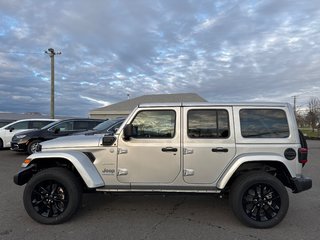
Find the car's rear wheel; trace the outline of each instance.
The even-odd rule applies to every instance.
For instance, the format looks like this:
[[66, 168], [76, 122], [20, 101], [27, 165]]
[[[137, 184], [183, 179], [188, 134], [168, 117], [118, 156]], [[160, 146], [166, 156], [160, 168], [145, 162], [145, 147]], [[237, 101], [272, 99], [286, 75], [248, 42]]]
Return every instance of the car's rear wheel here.
[[4, 148], [3, 147], [3, 142], [1, 138], [0, 139], [0, 149]]
[[71, 218], [80, 206], [82, 194], [81, 185], [79, 181], [71, 171], [63, 168], [55, 168], [57, 167], [43, 170], [32, 177], [25, 188], [23, 197], [25, 209], [31, 218], [40, 223], [47, 224], [58, 224], [66, 221]]
[[276, 177], [264, 172], [257, 172], [245, 174], [237, 178], [231, 188], [230, 195], [230, 204], [234, 213], [242, 223], [255, 228], [269, 228], [279, 224], [286, 215], [289, 205], [289, 201], [288, 194], [283, 184]]

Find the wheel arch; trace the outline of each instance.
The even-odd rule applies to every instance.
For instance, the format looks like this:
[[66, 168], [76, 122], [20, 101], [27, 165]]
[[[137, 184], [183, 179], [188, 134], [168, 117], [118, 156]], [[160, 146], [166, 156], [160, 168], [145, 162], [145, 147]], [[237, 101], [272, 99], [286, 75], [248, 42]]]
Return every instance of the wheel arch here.
[[270, 155], [272, 156], [264, 156], [263, 158], [255, 156], [251, 156], [238, 159], [231, 164], [222, 175], [217, 184], [218, 189], [224, 189], [230, 187], [236, 178], [244, 173], [251, 171], [263, 171], [271, 174], [278, 178], [286, 187], [293, 189], [293, 184], [292, 186], [291, 178], [294, 176], [284, 162], [284, 158], [280, 156]]
[[[47, 168], [56, 167], [60, 167], [67, 168], [80, 178], [87, 188], [95, 188], [100, 187], [105, 185], [103, 180], [94, 165], [90, 160], [84, 153], [75, 151], [70, 151], [66, 152], [46, 152], [37, 153], [30, 155], [27, 159], [29, 160], [27, 164], [23, 163], [21, 171], [17, 175], [23, 176], [22, 172], [25, 170], [29, 173], [24, 175], [28, 177], [22, 178], [21, 176], [20, 181], [15, 179], [15, 182], [20, 185], [22, 185], [30, 180], [31, 177], [37, 172]], [[18, 176], [14, 178], [18, 178]]]

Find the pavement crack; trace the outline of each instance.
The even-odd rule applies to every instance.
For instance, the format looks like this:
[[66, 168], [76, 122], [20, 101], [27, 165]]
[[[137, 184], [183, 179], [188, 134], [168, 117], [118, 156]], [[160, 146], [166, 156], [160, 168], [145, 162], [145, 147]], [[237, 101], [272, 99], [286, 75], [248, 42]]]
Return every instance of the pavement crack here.
[[7, 230], [0, 232], [0, 236], [7, 235], [8, 235], [14, 230], [10, 229], [8, 230]]
[[233, 230], [231, 230], [225, 227], [219, 225], [213, 224], [209, 222], [205, 222], [186, 217], [174, 217], [177, 219], [183, 219], [193, 223], [201, 225], [205, 225], [212, 228], [230, 232], [236, 234], [236, 235], [245, 237], [247, 239], [251, 239], [260, 240], [262, 239], [258, 237], [251, 234], [243, 234]]
[[184, 197], [180, 202], [176, 203], [170, 211], [165, 215], [163, 219], [156, 223], [152, 228], [141, 240], [144, 240], [149, 239], [152, 234], [156, 232], [159, 226], [168, 221], [168, 219], [174, 215], [174, 214], [185, 201], [186, 199], [186, 197]]

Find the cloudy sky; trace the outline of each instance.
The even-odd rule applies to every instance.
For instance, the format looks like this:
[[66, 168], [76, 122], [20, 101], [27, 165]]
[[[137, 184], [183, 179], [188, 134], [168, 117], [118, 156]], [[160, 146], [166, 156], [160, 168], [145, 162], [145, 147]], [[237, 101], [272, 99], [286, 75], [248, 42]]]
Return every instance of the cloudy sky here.
[[132, 98], [147, 94], [179, 93], [194, 92], [211, 102], [220, 101], [280, 101], [293, 102], [292, 96], [296, 95], [298, 106], [305, 106], [309, 97], [320, 95], [320, 1], [250, 0], [229, 1], [223, 0], [97, 0], [93, 1], [77, 0], [1, 0], [0, 5], [0, 112], [40, 112], [46, 114], [50, 113], [50, 57], [43, 51], [51, 47], [63, 54], [55, 56], [56, 80], [56, 115], [88, 116], [89, 110], [128, 99], [127, 94]]

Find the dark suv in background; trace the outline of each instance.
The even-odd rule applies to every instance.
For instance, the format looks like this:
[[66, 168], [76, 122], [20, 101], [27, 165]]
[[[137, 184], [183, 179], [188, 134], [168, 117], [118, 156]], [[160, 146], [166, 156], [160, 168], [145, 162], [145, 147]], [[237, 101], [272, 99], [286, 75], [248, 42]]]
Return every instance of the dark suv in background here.
[[98, 134], [113, 135], [116, 131], [121, 125], [124, 122], [125, 118], [118, 118], [116, 119], [109, 119], [101, 123], [96, 126], [91, 130], [86, 131], [82, 132], [78, 132], [72, 135], [91, 135]]
[[77, 132], [81, 132], [93, 129], [97, 125], [103, 122], [105, 120], [91, 119], [65, 119], [67, 120], [62, 120], [51, 124], [46, 126], [41, 129], [37, 130], [32, 130], [21, 132], [13, 136], [11, 143], [11, 150], [23, 152], [27, 152], [30, 154], [34, 153], [38, 144], [39, 143], [44, 141], [53, 139], [58, 137], [65, 136], [73, 134]]

